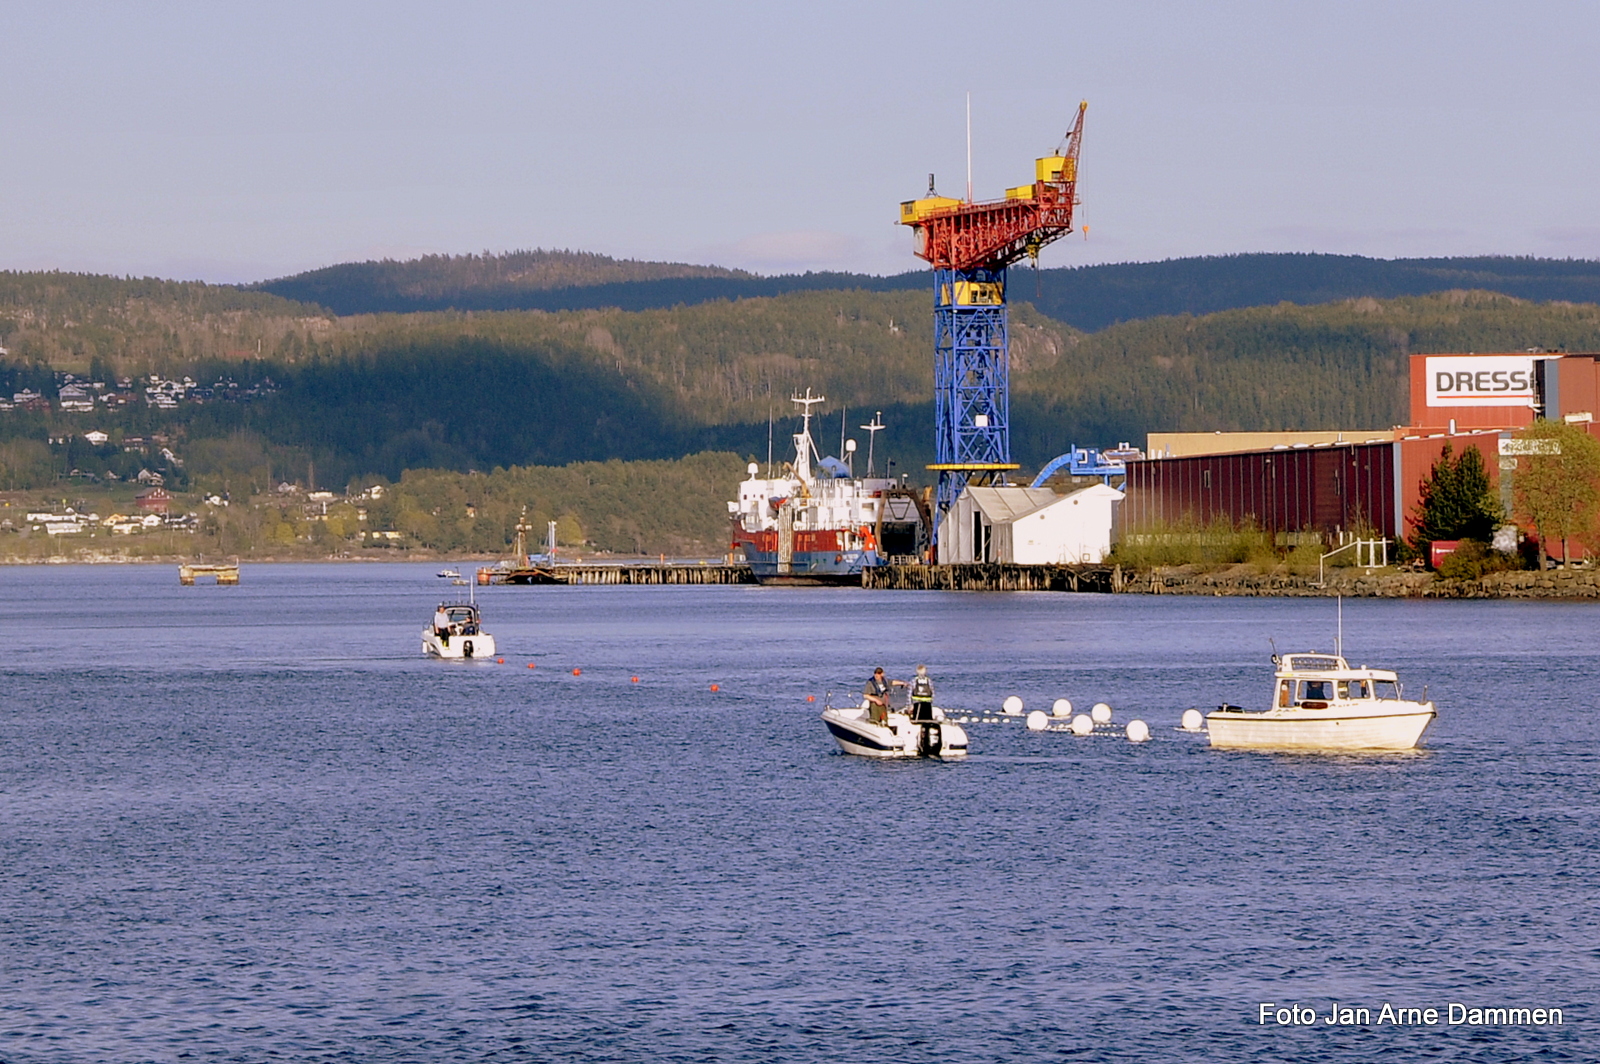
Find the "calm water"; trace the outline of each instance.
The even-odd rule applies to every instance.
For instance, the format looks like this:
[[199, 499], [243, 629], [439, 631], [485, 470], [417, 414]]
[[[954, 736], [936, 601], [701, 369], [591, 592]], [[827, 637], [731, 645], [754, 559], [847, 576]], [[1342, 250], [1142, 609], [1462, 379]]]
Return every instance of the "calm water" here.
[[[1349, 656], [1427, 683], [1442, 712], [1420, 755], [1331, 758], [1218, 753], [1172, 729], [1185, 706], [1266, 701], [1269, 651], [1330, 647], [1334, 606], [1324, 601], [914, 593], [742, 588], [492, 588], [479, 597], [507, 664], [424, 661], [417, 634], [443, 590], [431, 566], [252, 566], [239, 588], [178, 587], [173, 566], [0, 569], [0, 1061], [417, 1061], [1594, 1060], [1600, 990], [1599, 606], [1542, 603], [1347, 602]], [[974, 725], [968, 762], [879, 764], [840, 755], [815, 717], [829, 688], [855, 690], [875, 663], [903, 676], [925, 659], [946, 705], [993, 709], [1011, 693], [1038, 709], [1063, 696], [1150, 722], [1150, 744]], [[1257, 1024], [1260, 1002], [1327, 1007], [1332, 1000], [1365, 1007], [1562, 1007], [1564, 1027], [1291, 1027]]]

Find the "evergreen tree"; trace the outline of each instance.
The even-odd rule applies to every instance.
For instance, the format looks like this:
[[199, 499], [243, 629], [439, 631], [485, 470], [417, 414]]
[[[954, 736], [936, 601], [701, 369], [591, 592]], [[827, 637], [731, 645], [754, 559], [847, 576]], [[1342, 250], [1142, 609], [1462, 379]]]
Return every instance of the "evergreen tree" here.
[[1421, 499], [1412, 517], [1413, 529], [1411, 544], [1425, 555], [1433, 541], [1472, 540], [1488, 542], [1501, 518], [1500, 508], [1480, 452], [1475, 447], [1468, 447], [1457, 457], [1448, 442], [1421, 488]]

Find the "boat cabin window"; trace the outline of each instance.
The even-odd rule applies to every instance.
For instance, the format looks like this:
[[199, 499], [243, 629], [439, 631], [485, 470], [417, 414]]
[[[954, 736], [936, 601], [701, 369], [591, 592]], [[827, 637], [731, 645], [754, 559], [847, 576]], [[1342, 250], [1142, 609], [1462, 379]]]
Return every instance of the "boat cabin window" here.
[[1338, 682], [1339, 697], [1352, 700], [1364, 700], [1370, 697], [1367, 681], [1363, 680], [1354, 680], [1349, 682], [1342, 681]]
[[1385, 680], [1376, 680], [1374, 683], [1376, 699], [1395, 700], [1400, 698], [1399, 684], [1395, 681]]
[[1284, 680], [1280, 683], [1277, 703], [1280, 708], [1288, 708], [1291, 704], [1291, 697], [1293, 681], [1288, 680]]
[[1305, 680], [1300, 682], [1300, 695], [1298, 701], [1319, 701], [1326, 702], [1332, 700], [1334, 686], [1333, 681], [1321, 680]]

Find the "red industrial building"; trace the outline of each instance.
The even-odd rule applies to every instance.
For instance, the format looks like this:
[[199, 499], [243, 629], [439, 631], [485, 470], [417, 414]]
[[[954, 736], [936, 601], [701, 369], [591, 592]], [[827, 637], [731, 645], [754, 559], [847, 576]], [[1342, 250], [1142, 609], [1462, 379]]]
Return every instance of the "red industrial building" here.
[[[1355, 530], [1373, 530], [1394, 539], [1407, 538], [1423, 484], [1448, 443], [1458, 455], [1466, 446], [1479, 449], [1489, 470], [1514, 475], [1514, 465], [1503, 457], [1505, 439], [1540, 417], [1580, 423], [1600, 438], [1600, 354], [1520, 353], [1410, 356], [1410, 425], [1394, 428], [1392, 441], [1371, 442], [1371, 433], [1350, 433], [1366, 442], [1285, 445], [1269, 449], [1163, 457], [1129, 462], [1119, 522], [1123, 532], [1181, 524], [1250, 523], [1273, 533], [1316, 531], [1328, 536]], [[1226, 451], [1226, 434], [1218, 434], [1217, 450]]]

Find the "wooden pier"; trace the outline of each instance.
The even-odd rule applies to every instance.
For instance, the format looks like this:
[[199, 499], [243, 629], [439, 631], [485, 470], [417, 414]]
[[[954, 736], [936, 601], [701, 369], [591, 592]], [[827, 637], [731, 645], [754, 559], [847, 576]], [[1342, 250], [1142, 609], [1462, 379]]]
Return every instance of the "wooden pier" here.
[[1110, 593], [1119, 589], [1120, 579], [1113, 567], [1092, 564], [1078, 565], [1024, 565], [1000, 563], [971, 563], [947, 565], [902, 565], [877, 567], [863, 570], [862, 587], [878, 590], [1037, 591]]
[[643, 565], [559, 565], [550, 570], [560, 578], [558, 583], [570, 585], [715, 585], [752, 584], [756, 582], [748, 565], [711, 564], [701, 565]]
[[220, 586], [239, 584], [240, 567], [237, 561], [230, 564], [181, 564], [179, 570], [180, 585], [193, 587], [198, 576], [214, 576], [216, 584]]

